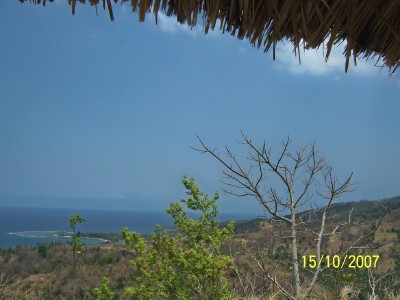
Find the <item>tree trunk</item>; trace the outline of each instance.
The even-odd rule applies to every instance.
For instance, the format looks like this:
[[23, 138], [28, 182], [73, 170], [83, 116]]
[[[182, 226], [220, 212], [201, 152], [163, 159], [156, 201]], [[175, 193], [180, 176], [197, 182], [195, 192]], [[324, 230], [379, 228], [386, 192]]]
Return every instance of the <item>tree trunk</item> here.
[[301, 291], [300, 274], [298, 260], [297, 236], [295, 209], [293, 206], [291, 209], [292, 240], [292, 246], [293, 272], [295, 291], [295, 295], [296, 299], [300, 299]]

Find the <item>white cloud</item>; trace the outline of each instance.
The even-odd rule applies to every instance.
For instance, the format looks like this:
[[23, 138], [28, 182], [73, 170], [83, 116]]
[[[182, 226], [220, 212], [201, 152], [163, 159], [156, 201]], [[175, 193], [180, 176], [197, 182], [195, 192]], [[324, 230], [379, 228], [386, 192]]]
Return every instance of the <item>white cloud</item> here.
[[[275, 65], [278, 69], [284, 70], [294, 74], [306, 74], [320, 76], [333, 75], [335, 80], [340, 80], [345, 71], [345, 58], [344, 54], [345, 43], [332, 48], [328, 61], [325, 61], [325, 52], [322, 47], [320, 49], [300, 50], [301, 63], [299, 65], [299, 57], [294, 55], [293, 45], [289, 42], [278, 44], [276, 57], [277, 57]], [[219, 30], [220, 24], [218, 19], [214, 30], [210, 29], [206, 35], [204, 35], [204, 29], [201, 23], [191, 29], [187, 24], [181, 24], [177, 21], [175, 16], [169, 17], [160, 11], [158, 14], [158, 27], [164, 32], [170, 34], [176, 34], [183, 33], [195, 38], [200, 36], [211, 37], [220, 37], [223, 33]], [[375, 66], [373, 60], [367, 61], [358, 59], [355, 67], [354, 62], [351, 58], [349, 65], [348, 72], [351, 74], [355, 74], [363, 76], [375, 76], [381, 73], [381, 68]], [[242, 46], [237, 50], [241, 53], [246, 52], [246, 48]], [[148, 18], [151, 22], [155, 22], [155, 16]]]
[[169, 17], [164, 14], [159, 12], [158, 15], [158, 25], [162, 31], [166, 32], [167, 33], [174, 34], [180, 32], [187, 34], [193, 37], [198, 36], [201, 32], [201, 30], [197, 27], [190, 28], [189, 26], [185, 24], [181, 24], [173, 17]]
[[[300, 51], [301, 64], [299, 64], [299, 58], [295, 56], [292, 43], [283, 44], [279, 44], [277, 48], [276, 58], [277, 62], [277, 67], [282, 70], [286, 70], [294, 74], [326, 75], [343, 73], [345, 70], [344, 44], [333, 48], [327, 62], [325, 60], [325, 54], [322, 48]], [[363, 60], [357, 60], [357, 66], [355, 66], [353, 60], [351, 60], [349, 66], [348, 72], [366, 76], [378, 75], [380, 68], [375, 67], [373, 62], [367, 62]], [[335, 79], [339, 79], [337, 75]]]
[[[223, 34], [219, 29], [221, 27], [218, 19], [214, 30], [209, 29], [208, 33], [205, 36], [202, 24], [198, 24], [191, 28], [186, 24], [181, 24], [177, 21], [175, 16], [169, 17], [160, 11], [158, 14], [158, 27], [164, 32], [171, 34], [183, 33], [193, 37], [206, 36], [204, 37], [217, 37]], [[151, 21], [154, 21], [155, 18], [150, 18]]]

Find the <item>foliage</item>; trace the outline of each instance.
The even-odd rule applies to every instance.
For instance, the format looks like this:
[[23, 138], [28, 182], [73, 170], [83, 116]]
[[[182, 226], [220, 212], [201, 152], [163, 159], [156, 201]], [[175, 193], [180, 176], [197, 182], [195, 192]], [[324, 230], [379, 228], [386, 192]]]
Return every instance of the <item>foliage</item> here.
[[76, 254], [80, 252], [83, 248], [83, 245], [81, 236], [80, 231], [76, 232], [76, 226], [79, 222], [80, 224], [85, 222], [85, 219], [81, 217], [81, 216], [77, 214], [78, 215], [71, 216], [69, 220], [70, 227], [72, 230], [72, 238], [70, 242], [73, 254], [73, 271], [75, 275], [76, 269]]
[[79, 222], [80, 224], [85, 222], [85, 219], [81, 217], [81, 216], [77, 214], [78, 215], [71, 216], [69, 220], [70, 227], [72, 230], [72, 238], [70, 242], [73, 254], [73, 275], [74, 283], [73, 287], [74, 297], [75, 300], [76, 290], [76, 274], [77, 264], [76, 255], [83, 249], [83, 245], [81, 236], [79, 230], [77, 233], [76, 230], [76, 226]]
[[[99, 288], [103, 276], [107, 276], [110, 280], [110, 285], [115, 295], [115, 300], [120, 299], [124, 292], [124, 283], [123, 279], [118, 279], [123, 275], [128, 274], [130, 270], [129, 261], [134, 257], [119, 245], [108, 245], [104, 247], [101, 245], [85, 245], [84, 256], [77, 255], [77, 259], [76, 280], [72, 279], [72, 270], [73, 260], [70, 244], [46, 244], [47, 248], [46, 258], [44, 258], [39, 254], [36, 247], [28, 247], [12, 248], [10, 253], [11, 259], [6, 263], [0, 255], [0, 275], [4, 272], [4, 279], [9, 275], [10, 281], [4, 291], [6, 295], [3, 299], [73, 299], [74, 293], [74, 284], [76, 283], [76, 299], [95, 299], [94, 288]], [[102, 257], [106, 256], [111, 252], [113, 256], [113, 263], [102, 265], [100, 261]]]
[[107, 251], [107, 252], [103, 254], [103, 255], [100, 259], [98, 263], [101, 265], [105, 265], [110, 264], [113, 262], [113, 253], [109, 251]]
[[[3, 291], [5, 295], [3, 299], [73, 299], [73, 282], [71, 278], [72, 258], [70, 244], [48, 243], [46, 257], [42, 258], [38, 251], [38, 247], [23, 247], [0, 249], [0, 272], [10, 279]], [[277, 291], [275, 287], [266, 281], [263, 273], [250, 254], [259, 253], [263, 256], [266, 266], [276, 267], [280, 274], [281, 281], [289, 285], [293, 282], [288, 266], [291, 260], [287, 256], [290, 252], [290, 241], [277, 237], [284, 235], [286, 231], [283, 223], [267, 220], [260, 220], [260, 230], [240, 232], [234, 235], [235, 239], [223, 243], [222, 254], [228, 246], [233, 256], [237, 273], [234, 269], [229, 271], [229, 280], [238, 299], [265, 299], [272, 298]], [[110, 281], [110, 286], [115, 295], [115, 299], [130, 299], [134, 297], [123, 297], [125, 287], [134, 285], [129, 274], [133, 272], [129, 261], [135, 258], [135, 253], [128, 251], [120, 244], [85, 245], [84, 255], [80, 256], [76, 276], [76, 299], [95, 299], [94, 288], [99, 288], [103, 276], [107, 276]], [[400, 243], [396, 243], [396, 233], [390, 230], [399, 228], [400, 220], [400, 208], [392, 211], [390, 215], [384, 220], [381, 227], [387, 239], [385, 245], [372, 251], [367, 249], [363, 252], [356, 251], [352, 254], [377, 254], [381, 255], [376, 269], [370, 269], [375, 280], [376, 286], [375, 293], [381, 299], [396, 299], [388, 297], [393, 294], [397, 295], [400, 290], [400, 272], [395, 270], [400, 251]], [[317, 284], [314, 299], [336, 300], [342, 289], [346, 286], [353, 286], [360, 291], [360, 295], [367, 299], [367, 295], [372, 293], [370, 286], [370, 279], [365, 269], [341, 269], [327, 268]], [[312, 246], [313, 238], [312, 234], [306, 234], [306, 242], [300, 244], [300, 253], [309, 253]], [[359, 202], [351, 202], [354, 213], [362, 213], [367, 206]], [[368, 201], [369, 206], [379, 207], [390, 205], [385, 201]], [[108, 257], [112, 252], [112, 264], [101, 264], [102, 257]], [[368, 229], [371, 223], [375, 223], [374, 219], [368, 215], [363, 229]], [[364, 230], [354, 226], [351, 232], [356, 235], [359, 230]], [[338, 218], [345, 214], [346, 210], [340, 210]], [[377, 239], [382, 239], [382, 235], [377, 233]], [[400, 270], [400, 260], [397, 264]], [[235, 223], [235, 230], [239, 227]], [[310, 279], [310, 275], [303, 280]], [[301, 233], [300, 238], [306, 233]], [[274, 299], [280, 299], [276, 295]]]
[[113, 292], [111, 290], [109, 286], [109, 280], [107, 277], [103, 277], [102, 280], [100, 287], [101, 288], [95, 288], [94, 291], [95, 294], [97, 299], [102, 300], [114, 300], [115, 296]]
[[156, 298], [169, 299], [230, 299], [232, 295], [231, 288], [225, 275], [231, 264], [231, 258], [221, 254], [221, 243], [230, 239], [233, 232], [233, 222], [228, 223], [226, 227], [221, 227], [216, 219], [218, 212], [216, 202], [219, 198], [218, 193], [212, 198], [200, 191], [193, 178], [188, 179], [184, 176], [183, 183], [190, 198], [180, 200], [190, 210], [201, 213], [197, 220], [189, 218], [180, 203], [171, 203], [167, 213], [173, 217], [178, 233], [174, 236], [170, 236], [158, 225], [156, 232], [150, 235], [150, 244], [139, 233], [128, 232], [127, 228], [122, 228], [122, 236], [128, 249], [134, 251], [137, 256], [133, 262], [135, 269], [132, 275], [136, 283], [135, 286], [126, 288], [126, 293], [140, 299], [152, 299]]
[[40, 257], [45, 258], [47, 253], [47, 245], [42, 243], [38, 243], [37, 248], [37, 253], [38, 253]]
[[76, 226], [79, 222], [81, 224], [85, 222], [85, 219], [81, 217], [81, 216], [77, 214], [78, 215], [71, 216], [69, 220], [70, 227], [72, 230], [72, 238], [70, 244], [73, 250], [75, 256], [77, 251], [81, 251], [83, 247], [83, 245], [81, 235], [79, 231], [77, 233], [76, 230]]

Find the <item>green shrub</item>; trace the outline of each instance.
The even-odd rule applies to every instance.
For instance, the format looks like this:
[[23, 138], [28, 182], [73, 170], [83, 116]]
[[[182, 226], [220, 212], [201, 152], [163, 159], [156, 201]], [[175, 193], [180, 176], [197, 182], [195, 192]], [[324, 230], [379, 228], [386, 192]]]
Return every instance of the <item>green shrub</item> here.
[[101, 258], [100, 257], [99, 264], [103, 266], [103, 265], [110, 264], [113, 262], [113, 253], [111, 251], [107, 251], [106, 254], [105, 252]]
[[232, 263], [230, 256], [222, 255], [220, 250], [221, 244], [231, 238], [233, 231], [233, 223], [231, 222], [225, 227], [220, 227], [216, 218], [218, 214], [216, 202], [219, 198], [217, 192], [212, 199], [200, 191], [193, 178], [189, 180], [184, 176], [183, 183], [187, 191], [188, 199], [182, 199], [181, 203], [185, 204], [189, 210], [202, 213], [196, 220], [189, 218], [180, 203], [171, 203], [167, 213], [173, 217], [178, 233], [172, 237], [158, 225], [156, 232], [151, 235], [149, 243], [139, 233], [128, 232], [127, 228], [122, 228], [122, 236], [127, 248], [137, 253], [136, 259], [132, 262], [135, 267], [132, 276], [136, 284], [125, 289], [126, 294], [145, 300], [158, 298], [165, 299], [231, 299], [233, 295], [230, 285], [225, 275]]

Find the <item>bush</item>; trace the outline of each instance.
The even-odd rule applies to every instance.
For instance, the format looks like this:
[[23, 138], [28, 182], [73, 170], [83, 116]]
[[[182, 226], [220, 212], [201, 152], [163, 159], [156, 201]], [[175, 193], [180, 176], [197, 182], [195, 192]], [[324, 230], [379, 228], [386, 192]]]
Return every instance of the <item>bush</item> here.
[[47, 253], [47, 245], [42, 243], [39, 243], [37, 246], [37, 253], [38, 253], [40, 257], [45, 258]]
[[96, 288], [95, 287], [94, 292], [96, 296], [96, 299], [103, 300], [113, 300], [115, 299], [115, 295], [114, 294], [111, 290], [109, 286], [109, 280], [107, 277], [103, 277], [100, 287], [101, 288]]
[[99, 264], [103, 266], [104, 265], [111, 264], [113, 261], [113, 253], [109, 251], [107, 251], [107, 252], [103, 254], [103, 255], [100, 259]]
[[216, 218], [218, 214], [216, 202], [219, 198], [217, 192], [212, 199], [200, 191], [193, 178], [189, 180], [184, 176], [183, 183], [190, 198], [181, 200], [190, 210], [202, 213], [197, 220], [188, 218], [180, 203], [171, 203], [167, 213], [173, 217], [178, 233], [174, 236], [170, 236], [158, 225], [156, 232], [151, 235], [149, 244], [139, 233], [128, 232], [127, 228], [122, 228], [122, 236], [127, 248], [135, 252], [137, 256], [133, 262], [135, 269], [132, 275], [136, 285], [125, 289], [125, 293], [140, 299], [231, 299], [233, 295], [230, 285], [225, 276], [232, 262], [229, 256], [222, 255], [220, 250], [221, 244], [231, 238], [233, 231], [233, 223], [231, 222], [225, 227], [220, 227]]

